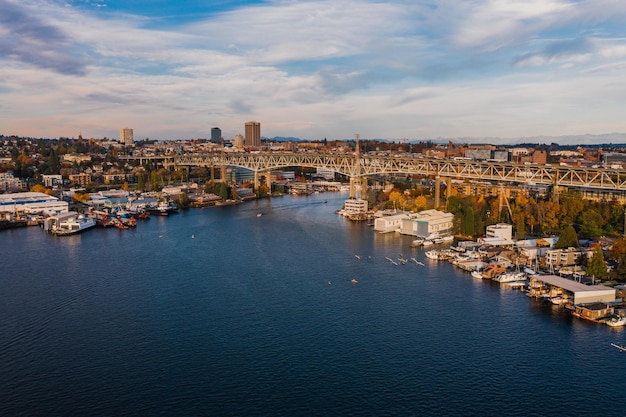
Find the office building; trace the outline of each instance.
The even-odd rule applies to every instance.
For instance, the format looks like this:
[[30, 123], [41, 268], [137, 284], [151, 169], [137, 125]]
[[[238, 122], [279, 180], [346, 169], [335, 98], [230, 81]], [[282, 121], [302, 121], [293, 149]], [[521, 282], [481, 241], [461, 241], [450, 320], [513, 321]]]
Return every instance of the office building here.
[[126, 146], [132, 146], [134, 142], [133, 135], [133, 129], [129, 128], [124, 128], [120, 129], [120, 144], [122, 144]]
[[261, 144], [260, 123], [255, 121], [245, 122], [245, 146], [247, 147], [260, 148]]
[[210, 141], [213, 143], [219, 144], [222, 143], [222, 132], [220, 128], [219, 127], [215, 127], [211, 129], [211, 137]]

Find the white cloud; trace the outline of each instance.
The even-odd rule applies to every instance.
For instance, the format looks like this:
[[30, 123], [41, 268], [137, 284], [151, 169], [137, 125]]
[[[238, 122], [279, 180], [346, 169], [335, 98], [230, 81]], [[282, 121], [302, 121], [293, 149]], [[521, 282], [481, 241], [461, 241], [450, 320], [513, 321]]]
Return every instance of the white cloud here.
[[[260, 120], [263, 135], [342, 138], [359, 133], [364, 137], [413, 138], [483, 136], [517, 137], [526, 135], [618, 131], [626, 131], [625, 123], [619, 114], [626, 91], [621, 82], [625, 68], [626, 44], [621, 29], [626, 18], [626, 5], [608, 0], [574, 2], [561, 0], [421, 1], [280, 1], [213, 14], [193, 23], [157, 27], [154, 20], [95, 7], [87, 10], [55, 2], [0, 0], [41, 29], [33, 40], [23, 36], [22, 46], [44, 41], [46, 32], [54, 35], [54, 47], [34, 50], [31, 56], [0, 52], [0, 99], [13, 105], [4, 107], [0, 119], [4, 132], [39, 136], [70, 136], [81, 130], [84, 135], [115, 137], [121, 126], [133, 126], [138, 137], [206, 137], [211, 127], [219, 124], [227, 138], [241, 132], [246, 119]], [[14, 23], [0, 20], [0, 34], [11, 34]]]

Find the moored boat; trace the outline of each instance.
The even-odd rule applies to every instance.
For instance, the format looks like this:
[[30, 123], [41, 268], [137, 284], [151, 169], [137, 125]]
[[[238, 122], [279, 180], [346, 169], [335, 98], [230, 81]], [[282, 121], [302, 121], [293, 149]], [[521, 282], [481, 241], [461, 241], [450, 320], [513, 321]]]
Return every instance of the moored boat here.
[[605, 320], [605, 324], [606, 324], [611, 327], [618, 327], [625, 326], [626, 324], [626, 316], [614, 315], [609, 317]]
[[425, 254], [426, 258], [433, 260], [438, 260], [439, 258], [439, 252], [436, 250], [428, 250], [430, 251], [426, 251]]
[[482, 279], [483, 277], [481, 272], [477, 270], [475, 270], [471, 272], [471, 276], [474, 278], [478, 279]]
[[504, 283], [520, 281], [525, 281], [527, 277], [526, 277], [526, 273], [522, 272], [517, 271], [519, 272], [511, 272], [503, 273], [493, 278], [493, 281], [495, 281], [500, 283]]
[[418, 247], [423, 245], [424, 241], [424, 239], [422, 238], [418, 238], [414, 240], [413, 241], [410, 245], [412, 247]]
[[52, 233], [59, 236], [63, 236], [77, 234], [96, 226], [96, 221], [82, 214], [71, 212], [64, 216], [55, 218], [49, 225], [48, 230]]

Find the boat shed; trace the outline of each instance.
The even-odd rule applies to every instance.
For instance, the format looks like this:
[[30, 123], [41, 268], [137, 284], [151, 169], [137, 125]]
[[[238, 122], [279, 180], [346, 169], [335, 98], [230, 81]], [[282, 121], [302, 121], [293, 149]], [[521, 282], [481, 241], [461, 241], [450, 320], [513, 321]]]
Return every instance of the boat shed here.
[[565, 278], [553, 275], [535, 275], [530, 277], [531, 281], [540, 282], [548, 286], [561, 288], [563, 291], [568, 293], [574, 305], [592, 303], [613, 303], [616, 299], [616, 292], [614, 288], [609, 287], [602, 285], [586, 285], [582, 283]]
[[432, 234], [438, 234], [442, 236], [450, 234], [452, 230], [454, 215], [451, 213], [442, 212], [434, 209], [422, 211], [407, 219], [403, 219], [401, 223], [400, 234], [415, 236], [426, 238]]
[[389, 216], [385, 216], [375, 219], [374, 225], [374, 229], [376, 232], [383, 233], [394, 232], [400, 230], [402, 219], [407, 219], [411, 216], [407, 213], [398, 214]]

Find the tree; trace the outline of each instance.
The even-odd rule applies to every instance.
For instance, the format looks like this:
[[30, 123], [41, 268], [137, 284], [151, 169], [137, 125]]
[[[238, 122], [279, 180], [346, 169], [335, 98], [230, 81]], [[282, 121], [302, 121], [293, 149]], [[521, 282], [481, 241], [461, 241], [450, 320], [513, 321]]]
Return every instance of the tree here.
[[415, 204], [417, 211], [425, 209], [427, 206], [427, 201], [426, 197], [422, 196], [419, 196], [415, 198]]
[[626, 238], [622, 237], [622, 238], [617, 239], [613, 244], [610, 250], [610, 259], [614, 260], [618, 260], [622, 258], [626, 257]]
[[179, 207], [184, 208], [188, 208], [190, 205], [190, 201], [187, 193], [186, 192], [182, 192], [179, 197], [178, 202]]
[[605, 278], [608, 274], [608, 270], [601, 247], [598, 246], [594, 247], [592, 256], [587, 265], [586, 274], [591, 276], [595, 278]]
[[579, 217], [580, 225], [580, 231], [582, 236], [587, 237], [597, 237], [602, 235], [602, 231], [600, 223], [602, 221], [602, 217], [599, 212], [592, 208], [588, 208], [582, 212]]
[[228, 199], [228, 190], [226, 184], [223, 182], [221, 182], [219, 193], [219, 194], [223, 201]]
[[40, 184], [34, 184], [30, 189], [31, 192], [37, 192], [49, 194], [52, 194], [52, 190], [51, 190]]
[[389, 201], [393, 204], [395, 204], [395, 208], [403, 208], [405, 204], [406, 200], [404, 194], [397, 190], [393, 190], [389, 195]]
[[474, 211], [472, 207], [471, 206], [467, 208], [467, 209], [464, 216], [464, 234], [469, 236], [473, 236], [475, 232], [474, 217]]
[[146, 176], [143, 172], [139, 172], [137, 176], [137, 188], [141, 191], [145, 191], [146, 180]]
[[570, 225], [565, 228], [561, 233], [559, 238], [555, 245], [555, 249], [559, 249], [571, 247], [578, 247], [578, 239], [575, 228]]

